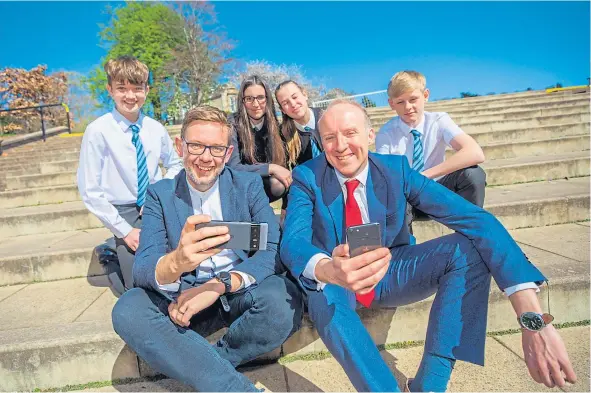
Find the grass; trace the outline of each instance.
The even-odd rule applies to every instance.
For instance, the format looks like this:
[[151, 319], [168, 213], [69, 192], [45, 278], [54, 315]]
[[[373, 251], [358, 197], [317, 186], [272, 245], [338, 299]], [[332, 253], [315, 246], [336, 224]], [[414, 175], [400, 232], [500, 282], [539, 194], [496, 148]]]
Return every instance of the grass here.
[[32, 391], [34, 392], [63, 392], [80, 390], [89, 389], [96, 389], [110, 386], [128, 384], [143, 382], [154, 382], [168, 378], [162, 375], [151, 377], [127, 378], [104, 381], [92, 382], [83, 384], [67, 385], [63, 387], [59, 388], [55, 388], [41, 389], [37, 388]]
[[[300, 355], [289, 355], [279, 359], [279, 364], [287, 364], [296, 361], [305, 361], [322, 360], [333, 357], [328, 351], [320, 351], [312, 353]], [[416, 347], [425, 345], [423, 340], [418, 340], [416, 341], [407, 341], [383, 344], [377, 346], [380, 351], [384, 350], [403, 349]], [[553, 324], [556, 329], [560, 329], [583, 326], [589, 326], [591, 321], [589, 320], [583, 320], [583, 321], [560, 323]], [[493, 337], [521, 333], [521, 329], [509, 329], [500, 331], [490, 332], [486, 333], [488, 337]]]

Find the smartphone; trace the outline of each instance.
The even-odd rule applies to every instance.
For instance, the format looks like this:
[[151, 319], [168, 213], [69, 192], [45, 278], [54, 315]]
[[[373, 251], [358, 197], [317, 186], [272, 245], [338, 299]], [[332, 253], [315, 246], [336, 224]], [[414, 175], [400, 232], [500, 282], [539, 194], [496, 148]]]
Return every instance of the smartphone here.
[[213, 220], [208, 223], [196, 224], [195, 230], [205, 227], [222, 226], [228, 227], [230, 236], [230, 240], [216, 247], [218, 248], [225, 249], [235, 249], [249, 251], [267, 250], [267, 245], [268, 223], [234, 222]]
[[381, 238], [380, 223], [369, 223], [360, 225], [348, 227], [346, 231], [347, 237], [347, 242], [349, 246], [349, 253], [351, 257], [354, 257], [381, 247]]

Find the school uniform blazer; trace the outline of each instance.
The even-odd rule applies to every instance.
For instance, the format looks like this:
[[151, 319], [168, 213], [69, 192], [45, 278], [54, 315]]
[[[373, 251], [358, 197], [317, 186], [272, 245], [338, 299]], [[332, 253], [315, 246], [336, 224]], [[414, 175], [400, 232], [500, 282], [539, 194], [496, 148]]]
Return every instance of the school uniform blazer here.
[[[381, 225], [382, 244], [390, 249], [410, 243], [410, 235], [405, 221], [407, 202], [427, 214], [433, 219], [464, 235], [472, 241], [501, 289], [525, 282], [541, 282], [546, 279], [529, 261], [501, 223], [491, 214], [410, 168], [406, 157], [397, 155], [382, 155], [369, 153], [369, 167], [366, 191], [370, 221]], [[343, 194], [334, 169], [323, 154], [294, 169], [280, 254], [283, 262], [304, 287], [315, 290], [317, 285], [304, 277], [303, 272], [310, 258], [319, 252], [331, 255], [333, 248], [345, 241], [344, 202]]]
[[[174, 179], [162, 180], [148, 187], [143, 213], [142, 231], [133, 269], [134, 282], [136, 286], [159, 292], [170, 299], [169, 294], [158, 287], [155, 278], [155, 270], [159, 259], [176, 248], [179, 242], [182, 229], [188, 217], [194, 214], [185, 172], [183, 169]], [[255, 285], [271, 275], [283, 273], [285, 269], [278, 256], [278, 248], [280, 236], [280, 228], [263, 187], [261, 178], [258, 174], [236, 171], [226, 167], [219, 176], [219, 186], [222, 214], [225, 221], [234, 221], [268, 223], [267, 251], [256, 251], [250, 255], [240, 250], [234, 250], [242, 260], [237, 266], [237, 270], [250, 275], [255, 279]], [[183, 274], [181, 288], [195, 285], [195, 271]]]
[[[234, 148], [230, 159], [227, 165], [230, 167], [240, 171], [254, 172], [262, 176], [269, 176], [269, 163], [264, 162], [262, 163], [250, 164], [246, 162], [240, 150], [240, 142], [237, 129], [237, 124], [236, 113], [229, 115], [228, 121], [233, 129], [233, 133], [231, 143]], [[264, 153], [265, 157], [270, 157], [270, 152], [268, 148], [268, 135], [267, 122], [265, 118], [262, 128], [256, 132], [261, 134], [266, 145]]]
[[[299, 165], [313, 158], [312, 152], [311, 135], [309, 132], [303, 132], [298, 129], [299, 134], [301, 142], [301, 150], [299, 155], [296, 161], [296, 165]], [[316, 135], [319, 135], [318, 128], [318, 122], [323, 111], [319, 108], [309, 108], [313, 111], [315, 119], [315, 127], [314, 127]], [[321, 140], [317, 136], [317, 144], [320, 150], [323, 151]]]

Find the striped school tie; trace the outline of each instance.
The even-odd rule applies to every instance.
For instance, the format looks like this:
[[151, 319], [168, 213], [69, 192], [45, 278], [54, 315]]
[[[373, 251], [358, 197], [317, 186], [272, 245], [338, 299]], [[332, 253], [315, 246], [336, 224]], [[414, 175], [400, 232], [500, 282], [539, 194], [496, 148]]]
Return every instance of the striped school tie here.
[[413, 129], [411, 132], [413, 136], [414, 140], [413, 147], [413, 158], [412, 169], [419, 172], [422, 172], [424, 168], [424, 159], [423, 146], [421, 140], [421, 134], [417, 130]]
[[137, 206], [142, 207], [145, 201], [145, 195], [149, 182], [149, 178], [146, 159], [142, 143], [139, 137], [139, 133], [140, 129], [137, 125], [131, 125], [130, 128], [133, 131], [132, 142], [136, 150], [137, 169], [138, 183]]
[[314, 137], [312, 133], [311, 134], [312, 129], [311, 128], [306, 126], [305, 128], [304, 126], [304, 131], [308, 132], [310, 134], [310, 138], [312, 147], [312, 157], [314, 158], [321, 154], [321, 150], [320, 150]]

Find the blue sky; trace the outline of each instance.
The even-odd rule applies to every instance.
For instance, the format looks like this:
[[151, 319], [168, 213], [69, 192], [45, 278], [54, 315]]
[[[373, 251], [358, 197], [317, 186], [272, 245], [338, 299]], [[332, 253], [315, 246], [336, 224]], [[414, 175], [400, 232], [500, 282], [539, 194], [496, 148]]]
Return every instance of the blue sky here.
[[[462, 90], [481, 94], [508, 92], [530, 87], [537, 89], [559, 82], [565, 85], [585, 84], [590, 73], [589, 2], [248, 2], [215, 2], [219, 21], [225, 28], [229, 37], [238, 42], [233, 56], [244, 61], [262, 59], [275, 63], [299, 64], [308, 78], [315, 82], [359, 93], [384, 89], [393, 73], [402, 69], [415, 69], [425, 73], [434, 98], [458, 96]], [[0, 2], [2, 49], [0, 53], [0, 68], [6, 66], [30, 68], [40, 63], [47, 64], [50, 70], [71, 70], [86, 72], [98, 63], [105, 52], [99, 45], [99, 23], [106, 23], [105, 2], [47, 2]]]

